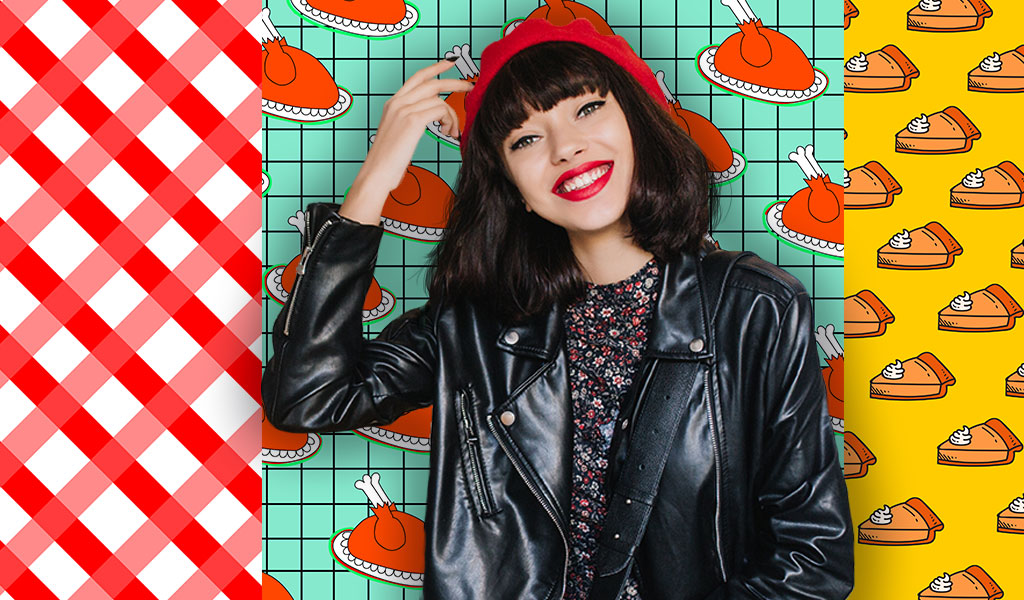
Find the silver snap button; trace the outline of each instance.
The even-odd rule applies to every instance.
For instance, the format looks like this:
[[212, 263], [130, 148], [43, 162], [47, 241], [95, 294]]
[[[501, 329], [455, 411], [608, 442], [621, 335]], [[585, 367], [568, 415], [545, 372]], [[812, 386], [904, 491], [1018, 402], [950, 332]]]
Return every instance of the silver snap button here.
[[629, 419], [624, 419], [621, 425], [621, 429], [623, 429], [623, 430], [627, 428], [629, 423]]
[[504, 411], [500, 416], [500, 420], [504, 426], [510, 426], [514, 423], [516, 418], [514, 413], [510, 411]]
[[704, 348], [704, 340], [701, 338], [694, 338], [689, 344], [689, 349], [693, 352], [701, 352]]
[[626, 506], [627, 505], [631, 505], [632, 502], [630, 498], [629, 500], [628, 497], [625, 501]]
[[509, 344], [513, 345], [517, 343], [519, 339], [519, 333], [513, 330], [506, 333], [504, 337], [504, 341]]
[[617, 534], [614, 534], [613, 538], [617, 540], [618, 539], [620, 539], [620, 534], [616, 533]]

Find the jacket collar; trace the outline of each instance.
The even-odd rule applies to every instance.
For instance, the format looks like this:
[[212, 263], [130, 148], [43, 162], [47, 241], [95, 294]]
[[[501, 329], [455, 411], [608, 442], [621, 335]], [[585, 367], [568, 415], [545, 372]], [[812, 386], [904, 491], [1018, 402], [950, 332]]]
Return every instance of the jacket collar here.
[[[658, 298], [652, 317], [645, 357], [685, 360], [698, 360], [713, 357], [708, 339], [706, 296], [698, 271], [698, 261], [712, 248], [705, 244], [698, 255], [683, 253], [663, 266]], [[562, 302], [556, 302], [548, 311], [539, 313], [518, 324], [505, 327], [500, 331], [496, 341], [498, 347], [513, 354], [536, 357], [546, 360], [552, 359], [559, 350], [563, 335], [565, 307]]]

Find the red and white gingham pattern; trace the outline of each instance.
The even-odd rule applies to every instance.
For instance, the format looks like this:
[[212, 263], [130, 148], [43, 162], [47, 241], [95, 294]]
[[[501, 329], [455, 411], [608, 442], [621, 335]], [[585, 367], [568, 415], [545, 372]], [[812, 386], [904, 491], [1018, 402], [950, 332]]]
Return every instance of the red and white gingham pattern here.
[[0, 598], [249, 599], [260, 595], [259, 375], [260, 296], [259, 95], [259, 45], [245, 29], [261, 7], [250, 0], [129, 0], [112, 5], [106, 0], [19, 0], [0, 3]]

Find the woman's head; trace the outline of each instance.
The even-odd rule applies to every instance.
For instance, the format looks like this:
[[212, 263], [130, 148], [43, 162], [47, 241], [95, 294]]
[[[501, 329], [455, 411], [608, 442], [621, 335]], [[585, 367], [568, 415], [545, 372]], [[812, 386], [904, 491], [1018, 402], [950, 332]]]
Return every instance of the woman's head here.
[[[696, 251], [709, 223], [707, 163], [696, 144], [678, 127], [667, 111], [635, 77], [601, 52], [574, 42], [545, 42], [525, 48], [510, 58], [488, 83], [471, 128], [463, 138], [463, 162], [444, 239], [434, 250], [435, 268], [431, 282], [431, 296], [471, 300], [487, 306], [508, 323], [546, 309], [556, 300], [570, 301], [585, 290], [585, 280], [573, 253], [566, 227], [622, 220], [625, 237], [665, 262], [684, 251]], [[584, 206], [557, 195], [551, 186], [569, 167], [586, 163], [579, 158], [563, 162], [559, 172], [557, 155], [580, 151], [591, 152], [594, 160], [616, 162], [609, 182], [618, 181], [627, 194], [621, 206], [593, 221], [571, 209]], [[552, 118], [590, 120], [602, 110], [609, 119], [595, 135], [585, 128], [571, 128], [560, 149], [528, 147], [537, 139], [542, 147]], [[537, 150], [556, 157], [553, 168], [540, 170], [552, 181], [535, 181], [521, 168], [525, 156]], [[625, 147], [610, 148], [615, 135]], [[539, 121], [542, 131], [532, 130], [528, 129]], [[510, 148], [525, 137], [518, 150]]]

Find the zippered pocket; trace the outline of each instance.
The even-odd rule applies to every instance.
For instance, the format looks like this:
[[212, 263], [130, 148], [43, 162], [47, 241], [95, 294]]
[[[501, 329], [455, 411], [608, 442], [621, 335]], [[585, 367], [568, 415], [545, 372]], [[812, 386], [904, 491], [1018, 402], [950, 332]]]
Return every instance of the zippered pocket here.
[[296, 272], [297, 276], [292, 288], [288, 303], [283, 332], [285, 336], [289, 336], [291, 320], [301, 283], [306, 269], [307, 263], [318, 241], [331, 224], [337, 222], [342, 218], [329, 218], [322, 223], [315, 235], [311, 235], [311, 224], [312, 214], [308, 208], [305, 212], [303, 241], [305, 245]]
[[461, 437], [460, 444], [460, 456], [464, 474], [477, 515], [481, 517], [488, 517], [500, 512], [496, 505], [485, 473], [478, 432], [473, 411], [472, 397], [470, 391], [466, 388], [458, 390], [458, 416], [460, 424]]

